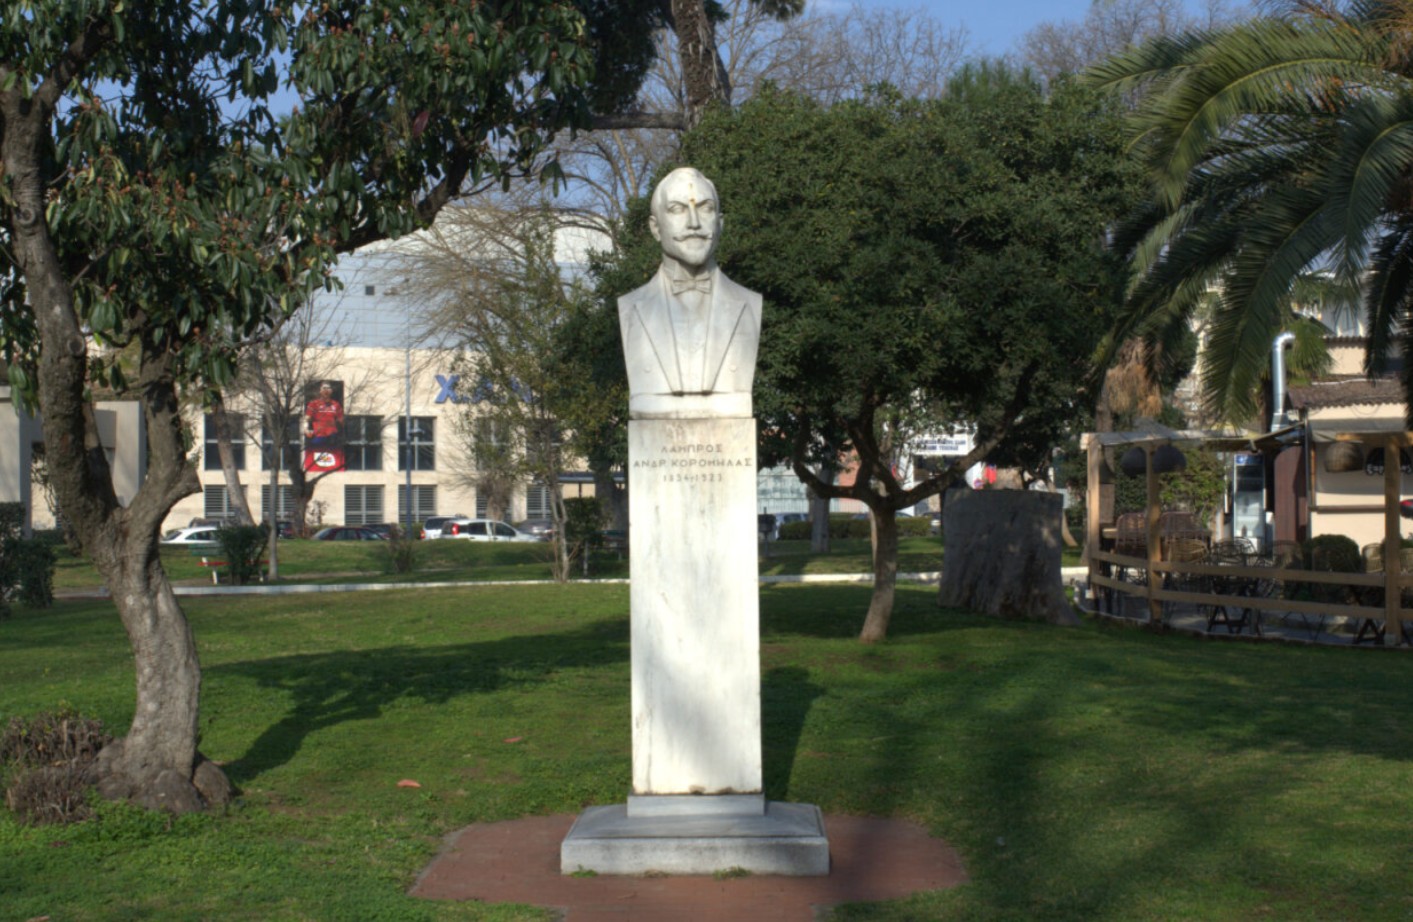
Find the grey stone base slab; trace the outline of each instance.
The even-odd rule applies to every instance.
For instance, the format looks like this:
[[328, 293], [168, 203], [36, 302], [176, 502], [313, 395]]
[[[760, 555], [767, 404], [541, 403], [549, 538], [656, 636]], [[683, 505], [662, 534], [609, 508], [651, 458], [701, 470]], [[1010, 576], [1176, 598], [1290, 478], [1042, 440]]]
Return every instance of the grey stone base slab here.
[[752, 873], [797, 876], [826, 876], [829, 872], [829, 847], [820, 810], [815, 805], [769, 802], [763, 815], [685, 815], [629, 816], [625, 804], [590, 807], [580, 815], [561, 844], [561, 874], [590, 871], [602, 874], [631, 875], [652, 872], [683, 875], [700, 875], [739, 868]]
[[664, 816], [688, 817], [695, 816], [763, 816], [766, 811], [766, 802], [763, 794], [716, 794], [712, 795], [628, 795], [627, 814], [629, 818]]

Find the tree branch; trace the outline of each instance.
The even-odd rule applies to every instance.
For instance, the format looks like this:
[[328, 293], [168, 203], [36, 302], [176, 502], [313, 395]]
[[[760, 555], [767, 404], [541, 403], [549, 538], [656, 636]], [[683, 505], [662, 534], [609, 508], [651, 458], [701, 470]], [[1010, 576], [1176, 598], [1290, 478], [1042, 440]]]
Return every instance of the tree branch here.
[[687, 126], [685, 114], [680, 112], [625, 112], [627, 113], [605, 114], [592, 116], [591, 125], [592, 130], [655, 129], [685, 131]]
[[112, 36], [112, 31], [108, 22], [91, 17], [83, 31], [66, 49], [34, 94], [34, 99], [48, 112], [54, 109], [66, 88], [71, 84]]

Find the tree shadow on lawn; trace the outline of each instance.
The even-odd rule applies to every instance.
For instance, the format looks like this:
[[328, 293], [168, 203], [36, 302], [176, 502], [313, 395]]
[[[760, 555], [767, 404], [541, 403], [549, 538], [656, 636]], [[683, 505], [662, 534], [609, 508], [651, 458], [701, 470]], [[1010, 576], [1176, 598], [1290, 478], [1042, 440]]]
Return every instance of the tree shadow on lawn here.
[[[761, 587], [761, 630], [763, 636], [787, 634], [821, 638], [839, 638], [858, 637], [868, 610], [873, 587], [864, 584], [814, 585], [766, 585]], [[887, 634], [893, 639], [988, 623], [982, 616], [953, 609], [942, 609], [937, 604], [936, 586], [914, 585], [899, 585]]]
[[[976, 890], [962, 897], [988, 917], [1042, 919], [1191, 918], [1218, 906], [1220, 917], [1353, 918], [1373, 908], [1401, 911], [1403, 897], [1386, 881], [1386, 856], [1407, 851], [1406, 829], [1395, 821], [1372, 828], [1357, 819], [1382, 805], [1393, 816], [1406, 814], [1408, 799], [1398, 791], [1399, 766], [1381, 770], [1394, 790], [1357, 790], [1340, 755], [1388, 758], [1399, 745], [1372, 739], [1368, 719], [1380, 727], [1402, 707], [1390, 696], [1371, 714], [1352, 690], [1333, 705], [1321, 698], [1348, 669], [1321, 651], [1293, 651], [1292, 661], [1252, 664], [1251, 649], [1215, 650], [1209, 645], [1155, 646], [1137, 642], [1131, 649], [1066, 655], [1061, 670], [1038, 667], [1024, 651], [947, 675], [944, 681], [922, 674], [895, 684], [890, 695], [874, 699], [867, 732], [886, 742], [867, 757], [862, 784], [825, 809], [921, 818], [963, 851]], [[1398, 760], [1407, 761], [1409, 732], [1400, 731]], [[892, 918], [923, 917], [915, 906]]]
[[[376, 718], [393, 702], [411, 697], [427, 704], [444, 704], [459, 696], [494, 692], [543, 682], [556, 670], [627, 666], [629, 652], [626, 621], [616, 619], [594, 623], [571, 631], [431, 648], [396, 647], [302, 655], [220, 665], [207, 670], [211, 676], [234, 675], [254, 680], [259, 687], [283, 690], [293, 696], [293, 707], [284, 717], [263, 731], [242, 756], [226, 765], [227, 775], [239, 785], [292, 760], [310, 734], [346, 721]], [[784, 797], [806, 715], [823, 688], [808, 681], [808, 670], [796, 667], [775, 667], [762, 677], [762, 724], [766, 750], [766, 790], [771, 797]]]
[[310, 734], [346, 721], [381, 717], [384, 708], [399, 699], [414, 698], [428, 704], [443, 704], [463, 695], [486, 693], [542, 682], [559, 670], [627, 664], [629, 654], [626, 620], [615, 619], [595, 622], [570, 631], [516, 636], [497, 640], [436, 647], [387, 647], [290, 656], [219, 665], [206, 670], [212, 678], [232, 675], [254, 680], [258, 686], [287, 692], [294, 698], [291, 712], [261, 733], [242, 756], [224, 766], [228, 775], [237, 785], [290, 761]]

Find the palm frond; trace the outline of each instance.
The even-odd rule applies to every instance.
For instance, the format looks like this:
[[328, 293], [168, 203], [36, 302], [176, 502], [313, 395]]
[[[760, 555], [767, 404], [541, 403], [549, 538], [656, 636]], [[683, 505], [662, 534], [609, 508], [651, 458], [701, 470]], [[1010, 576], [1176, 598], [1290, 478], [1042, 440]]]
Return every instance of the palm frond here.
[[1215, 313], [1208, 340], [1208, 353], [1203, 372], [1202, 391], [1209, 411], [1234, 419], [1253, 411], [1261, 373], [1272, 339], [1283, 327], [1289, 303], [1291, 281], [1329, 249], [1331, 242], [1328, 217], [1321, 196], [1311, 191], [1287, 190], [1286, 194], [1266, 200], [1224, 280], [1222, 303]]
[[1329, 166], [1319, 183], [1325, 188], [1331, 210], [1340, 215], [1339, 272], [1346, 278], [1359, 278], [1364, 272], [1371, 242], [1368, 229], [1377, 225], [1413, 171], [1413, 93], [1390, 97], [1381, 95], [1367, 97], [1346, 111], [1338, 152], [1327, 160]]
[[1321, 25], [1301, 27], [1286, 21], [1256, 19], [1242, 26], [1214, 34], [1160, 91], [1148, 94], [1133, 118], [1134, 132], [1147, 132], [1155, 142], [1148, 164], [1158, 197], [1173, 204], [1180, 200], [1190, 172], [1205, 158], [1211, 145], [1231, 127], [1263, 113], [1286, 113], [1303, 108], [1318, 112], [1325, 91], [1351, 84], [1368, 84], [1386, 79], [1375, 62], [1385, 48], [1381, 40], [1364, 32]]
[[1408, 315], [1413, 287], [1413, 215], [1404, 214], [1381, 236], [1371, 260], [1365, 291], [1366, 324], [1369, 341], [1366, 353], [1365, 372], [1371, 376], [1383, 373], [1400, 325], [1399, 318]]

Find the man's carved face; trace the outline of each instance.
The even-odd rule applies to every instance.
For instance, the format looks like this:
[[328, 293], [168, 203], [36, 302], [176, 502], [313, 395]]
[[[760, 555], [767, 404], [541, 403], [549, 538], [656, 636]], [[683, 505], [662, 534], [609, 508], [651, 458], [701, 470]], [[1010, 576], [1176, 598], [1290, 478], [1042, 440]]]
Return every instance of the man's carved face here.
[[722, 222], [714, 187], [700, 172], [689, 168], [672, 171], [663, 181], [654, 194], [650, 228], [655, 238], [660, 241], [665, 256], [681, 264], [690, 271], [697, 272], [711, 265], [720, 237]]

